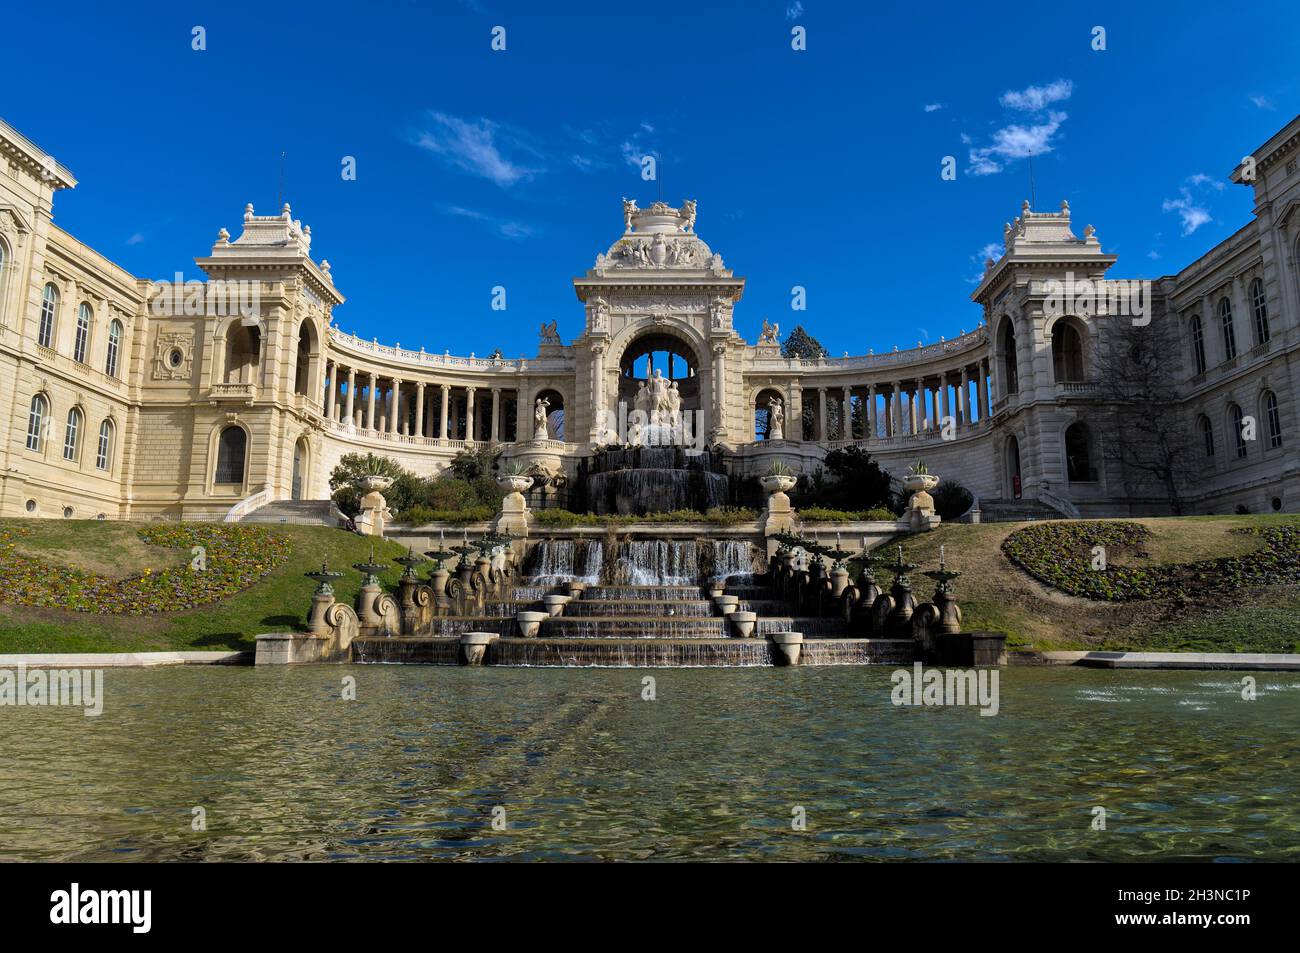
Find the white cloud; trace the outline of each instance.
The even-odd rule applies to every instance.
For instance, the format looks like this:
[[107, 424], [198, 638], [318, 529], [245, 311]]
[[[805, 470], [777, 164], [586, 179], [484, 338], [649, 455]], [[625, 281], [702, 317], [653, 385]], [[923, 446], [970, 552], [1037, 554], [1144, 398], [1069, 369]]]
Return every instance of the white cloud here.
[[508, 238], [515, 239], [531, 237], [535, 230], [529, 225], [513, 220], [502, 219], [477, 210], [456, 206], [444, 206], [443, 210], [450, 215], [466, 218], [479, 222], [492, 229], [502, 236]]
[[804, 8], [801, 0], [794, 0], [794, 2], [788, 5], [785, 12], [788, 20], [796, 20], [803, 15]]
[[1175, 199], [1165, 199], [1162, 204], [1162, 212], [1178, 212], [1182, 228], [1182, 235], [1186, 236], [1191, 234], [1201, 226], [1212, 221], [1212, 215], [1206, 206], [1203, 198], [1198, 197], [1197, 192], [1216, 191], [1224, 191], [1224, 183], [1203, 173], [1196, 173], [1187, 177], [1179, 188], [1179, 197]]
[[146, 240], [142, 233], [135, 232], [124, 242], [128, 245], [137, 245], [142, 243]]
[[1218, 191], [1223, 191], [1225, 187], [1225, 183], [1221, 180], [1215, 179], [1203, 173], [1197, 173], [1188, 177], [1187, 181], [1189, 185], [1202, 186], [1208, 186]]
[[938, 103], [931, 103], [923, 106], [923, 108], [926, 113], [931, 113], [944, 109], [944, 104]]
[[995, 131], [991, 145], [969, 150], [970, 174], [981, 175], [994, 174], [1001, 171], [1006, 162], [1052, 152], [1054, 147], [1052, 140], [1067, 117], [1063, 112], [1051, 111], [1042, 122], [1032, 125], [1012, 124]]
[[999, 101], [1005, 107], [1024, 111], [1037, 112], [1056, 102], [1064, 101], [1072, 95], [1073, 85], [1069, 80], [1059, 79], [1045, 86], [1030, 86], [1023, 90], [1017, 91], [1013, 90], [1003, 93]]
[[1148, 252], [1148, 257], [1152, 260], [1159, 260], [1161, 256], [1157, 251], [1153, 250]]
[[1189, 235], [1202, 225], [1212, 220], [1207, 209], [1196, 204], [1189, 189], [1183, 187], [1180, 191], [1181, 197], [1177, 199], [1166, 199], [1162, 204], [1162, 211], [1167, 212], [1178, 211], [1182, 224], [1182, 235]]
[[1005, 251], [1004, 243], [990, 242], [981, 248], [970, 258], [978, 267], [977, 273], [967, 278], [968, 284], [978, 284], [984, 277], [985, 263], [988, 259], [999, 260]]
[[[431, 127], [415, 135], [414, 144], [438, 156], [462, 171], [488, 179], [503, 187], [531, 178], [542, 170], [521, 165], [506, 156], [498, 139], [501, 127], [487, 119], [471, 122], [439, 112], [430, 112]], [[526, 148], [517, 142], [510, 142], [516, 149]], [[505, 141], [510, 136], [501, 136]]]
[[1273, 102], [1263, 95], [1251, 94], [1247, 97], [1253, 105], [1260, 109], [1269, 110], [1275, 109]]
[[980, 176], [1000, 173], [1011, 161], [1052, 152], [1054, 148], [1054, 139], [1068, 115], [1063, 111], [1046, 109], [1049, 105], [1066, 100], [1073, 94], [1073, 84], [1071, 80], [1060, 79], [1043, 86], [1030, 86], [1022, 90], [1011, 90], [1003, 93], [998, 100], [1004, 108], [1031, 114], [1029, 121], [1013, 122], [996, 130], [989, 145], [975, 146], [969, 135], [961, 134], [962, 143], [971, 146], [969, 153], [969, 174]]

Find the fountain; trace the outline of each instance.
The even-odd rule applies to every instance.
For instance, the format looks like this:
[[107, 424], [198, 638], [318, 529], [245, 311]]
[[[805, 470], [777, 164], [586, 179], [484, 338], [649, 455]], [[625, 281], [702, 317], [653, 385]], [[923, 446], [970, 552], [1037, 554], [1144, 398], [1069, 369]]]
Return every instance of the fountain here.
[[580, 464], [577, 484], [585, 495], [582, 508], [597, 514], [644, 515], [648, 513], [688, 510], [703, 512], [729, 503], [730, 486], [721, 455], [709, 450], [692, 450], [677, 446], [640, 446], [602, 449]]

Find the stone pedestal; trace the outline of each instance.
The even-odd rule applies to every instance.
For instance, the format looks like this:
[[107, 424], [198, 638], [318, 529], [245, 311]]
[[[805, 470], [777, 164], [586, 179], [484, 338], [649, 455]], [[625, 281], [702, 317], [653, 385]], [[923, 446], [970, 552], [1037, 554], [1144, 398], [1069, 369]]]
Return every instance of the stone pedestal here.
[[312, 604], [308, 618], [308, 630], [314, 637], [323, 638], [328, 637], [332, 632], [332, 627], [326, 619], [326, 614], [331, 606], [335, 603], [335, 597], [332, 592], [318, 592], [313, 595]]
[[772, 475], [760, 478], [760, 483], [768, 494], [767, 508], [762, 523], [762, 530], [765, 536], [770, 537], [775, 534], [792, 531], [794, 523], [794, 509], [786, 492], [794, 487], [797, 481], [795, 477], [783, 475]]
[[496, 517], [493, 528], [497, 533], [522, 537], [528, 536], [529, 509], [523, 492], [533, 485], [533, 477], [508, 475], [497, 478], [497, 484], [508, 491], [501, 501], [501, 507]]

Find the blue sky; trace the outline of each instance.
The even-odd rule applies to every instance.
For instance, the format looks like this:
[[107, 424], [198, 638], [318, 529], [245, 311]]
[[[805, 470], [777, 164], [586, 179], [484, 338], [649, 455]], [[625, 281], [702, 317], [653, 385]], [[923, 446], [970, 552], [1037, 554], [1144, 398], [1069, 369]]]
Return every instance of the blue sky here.
[[[834, 4], [819, 2], [501, 4], [462, 2], [64, 5], [57, 23], [40, 6], [9, 4], [0, 37], [8, 83], [0, 114], [70, 168], [82, 184], [56, 198], [56, 222], [142, 278], [192, 275], [223, 225], [236, 234], [244, 204], [275, 211], [283, 149], [287, 197], [349, 301], [335, 312], [339, 326], [385, 342], [462, 353], [534, 354], [539, 323], [556, 320], [566, 342], [581, 331], [582, 312], [570, 285], [622, 231], [620, 197], [699, 201], [699, 234], [748, 282], [736, 326], [752, 342], [765, 316], [788, 329], [801, 322], [835, 354], [906, 347], [975, 326], [979, 310], [968, 300], [985, 254], [1029, 192], [1027, 153], [1031, 150], [1038, 210], [1053, 210], [1068, 197], [1078, 233], [1091, 222], [1121, 277], [1152, 277], [1176, 271], [1249, 220], [1252, 195], [1226, 179], [1237, 160], [1300, 111], [1300, 4], [1257, 2], [1248, 12], [1218, 4], [997, 4]], [[657, 154], [661, 181], [646, 183], [629, 157]], [[807, 288], [807, 312], [789, 309], [793, 285]], [[507, 311], [490, 310], [492, 287], [507, 288]], [[956, 181], [939, 177], [945, 155], [957, 158]], [[357, 158], [356, 181], [340, 176], [344, 155]], [[489, 48], [496, 25], [506, 27], [506, 51]], [[806, 29], [807, 50], [790, 49], [795, 25]], [[191, 49], [192, 27], [205, 28], [207, 50]], [[1096, 25], [1106, 29], [1106, 50], [1090, 49]]]

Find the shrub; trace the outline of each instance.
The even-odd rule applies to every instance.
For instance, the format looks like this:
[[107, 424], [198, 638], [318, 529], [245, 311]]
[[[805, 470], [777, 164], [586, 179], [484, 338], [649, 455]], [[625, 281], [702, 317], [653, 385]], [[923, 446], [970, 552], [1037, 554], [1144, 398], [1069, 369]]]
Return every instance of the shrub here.
[[797, 517], [806, 523], [847, 522], [854, 521], [895, 521], [898, 517], [894, 512], [884, 507], [876, 507], [866, 510], [840, 510], [818, 507], [812, 507], [797, 511]]
[[475, 505], [452, 509], [436, 509], [417, 504], [395, 514], [395, 520], [414, 526], [437, 522], [460, 524], [480, 522], [491, 520], [497, 511], [491, 507]]
[[[1009, 535], [1001, 547], [1008, 558], [1044, 583], [1069, 594], [1098, 600], [1121, 601], [1185, 596], [1188, 592], [1231, 591], [1250, 586], [1300, 583], [1300, 526], [1290, 525], [1237, 530], [1261, 537], [1262, 548], [1246, 554], [1187, 563], [1139, 567], [1115, 566], [1111, 561], [1115, 555], [1130, 552], [1141, 555], [1140, 545], [1151, 535], [1143, 525], [1126, 521], [1085, 521], [1081, 522], [1051, 522], [1023, 528]], [[1094, 547], [1104, 547], [1106, 569], [1095, 568]]]
[[956, 481], [948, 480], [943, 480], [935, 488], [931, 494], [935, 504], [936, 513], [945, 521], [954, 520], [961, 516], [970, 508], [974, 501], [973, 496], [970, 491]]

